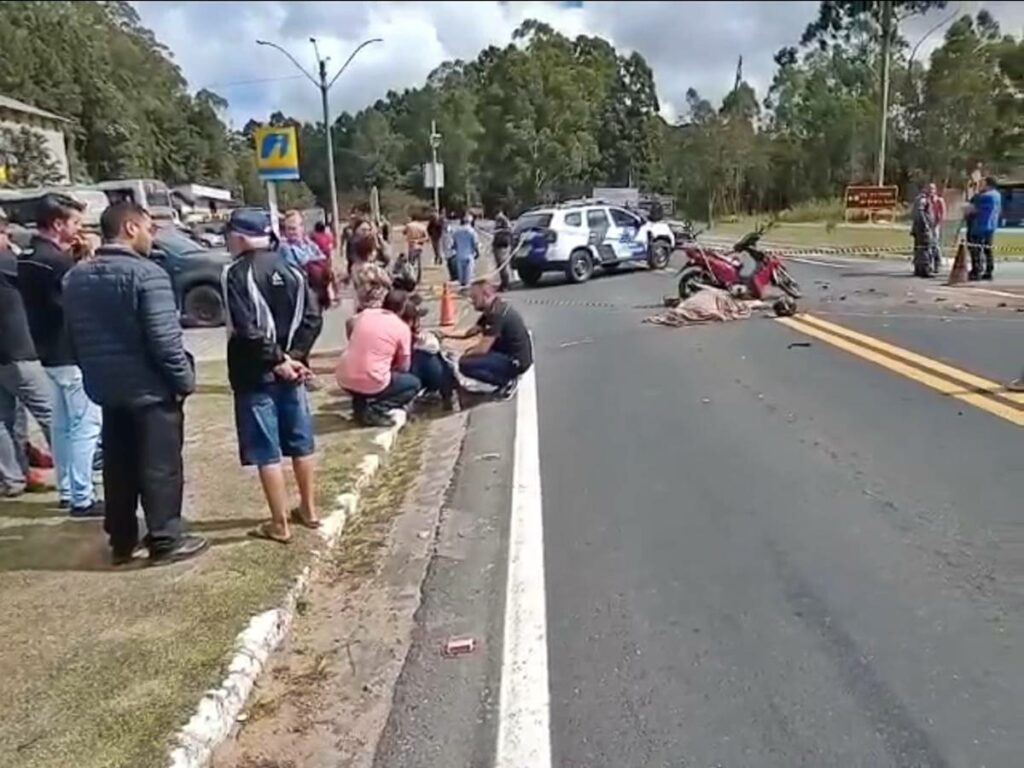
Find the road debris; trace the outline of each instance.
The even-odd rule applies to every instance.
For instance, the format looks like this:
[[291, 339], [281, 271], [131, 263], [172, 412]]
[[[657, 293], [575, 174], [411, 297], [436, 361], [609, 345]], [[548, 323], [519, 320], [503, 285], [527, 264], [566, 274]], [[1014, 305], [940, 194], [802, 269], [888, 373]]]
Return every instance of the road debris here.
[[809, 348], [812, 346], [812, 342], [802, 341], [798, 341], [796, 342], [792, 342], [788, 344], [787, 349], [800, 348]]
[[577, 340], [562, 343], [558, 346], [561, 348], [566, 348], [575, 346], [580, 345], [593, 343], [594, 339], [589, 337], [585, 337], [585, 338]]
[[449, 638], [443, 647], [441, 652], [443, 656], [450, 658], [469, 654], [475, 651], [477, 647], [477, 642], [475, 638], [466, 636]]
[[501, 458], [501, 454], [497, 452], [489, 452], [485, 453], [479, 454], [474, 457], [473, 461], [490, 461], [497, 460]]

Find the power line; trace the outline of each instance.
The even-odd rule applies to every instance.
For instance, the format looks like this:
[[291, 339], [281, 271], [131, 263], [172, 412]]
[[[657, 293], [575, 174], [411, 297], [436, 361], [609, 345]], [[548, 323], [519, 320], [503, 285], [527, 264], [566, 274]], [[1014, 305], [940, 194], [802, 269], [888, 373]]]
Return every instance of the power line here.
[[202, 87], [206, 89], [225, 88], [231, 87], [250, 85], [288, 80], [301, 79], [302, 75], [293, 75], [289, 76], [282, 76], [270, 78], [265, 78], [245, 80], [208, 84]]

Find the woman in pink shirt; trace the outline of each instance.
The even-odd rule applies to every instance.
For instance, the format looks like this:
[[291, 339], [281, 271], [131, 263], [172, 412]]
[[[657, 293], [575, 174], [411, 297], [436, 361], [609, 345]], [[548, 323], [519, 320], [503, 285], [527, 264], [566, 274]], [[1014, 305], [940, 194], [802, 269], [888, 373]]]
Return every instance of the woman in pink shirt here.
[[412, 335], [409, 327], [393, 309], [403, 310], [408, 300], [406, 292], [392, 289], [385, 301], [385, 308], [366, 308], [357, 315], [348, 344], [339, 361], [336, 371], [337, 383], [352, 395], [353, 409], [356, 420], [364, 426], [389, 426], [395, 423], [389, 413], [392, 409], [403, 408], [410, 404], [422, 387], [420, 380], [409, 371], [412, 352]]

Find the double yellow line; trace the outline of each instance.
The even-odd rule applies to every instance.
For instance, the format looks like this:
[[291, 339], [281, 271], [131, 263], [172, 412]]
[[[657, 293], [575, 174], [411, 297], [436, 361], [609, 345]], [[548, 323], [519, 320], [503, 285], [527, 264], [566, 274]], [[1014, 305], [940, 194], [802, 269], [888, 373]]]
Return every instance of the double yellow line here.
[[801, 314], [790, 318], [778, 318], [778, 322], [931, 388], [943, 394], [971, 405], [1020, 426], [1024, 426], [1024, 394], [1007, 391], [1003, 385], [897, 346], [808, 314]]

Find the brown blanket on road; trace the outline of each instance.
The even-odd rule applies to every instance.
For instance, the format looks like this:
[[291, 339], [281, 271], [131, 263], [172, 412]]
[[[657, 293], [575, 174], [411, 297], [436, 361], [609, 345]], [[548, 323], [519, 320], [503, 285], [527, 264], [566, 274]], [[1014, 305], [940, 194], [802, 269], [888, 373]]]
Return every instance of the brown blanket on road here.
[[705, 287], [697, 293], [664, 313], [646, 318], [643, 322], [675, 327], [712, 322], [723, 322], [746, 319], [751, 316], [752, 304], [758, 309], [763, 302], [747, 302], [738, 300], [725, 291], [710, 287]]

